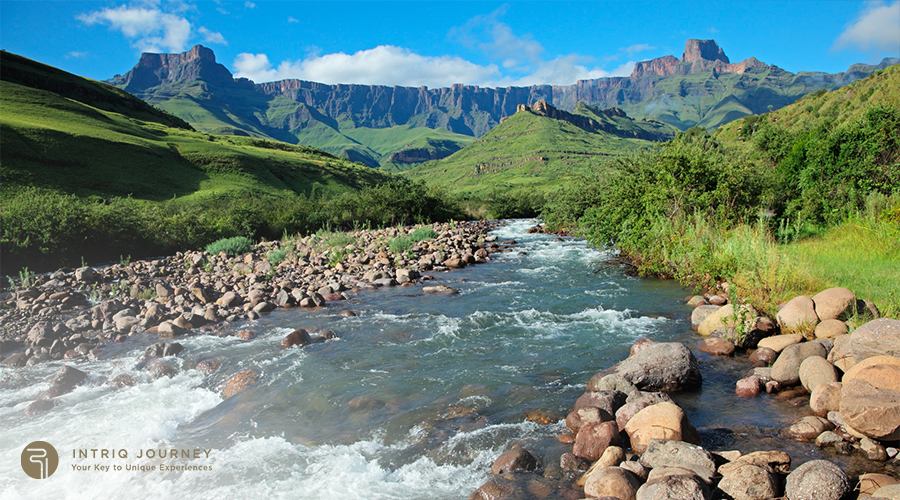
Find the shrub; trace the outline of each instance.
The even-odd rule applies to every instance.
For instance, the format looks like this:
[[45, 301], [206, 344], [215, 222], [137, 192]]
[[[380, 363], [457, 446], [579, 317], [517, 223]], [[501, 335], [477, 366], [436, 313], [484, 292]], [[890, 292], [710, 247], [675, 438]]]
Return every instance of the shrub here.
[[427, 227], [422, 227], [414, 230], [409, 236], [413, 242], [418, 242], [427, 240], [431, 240], [437, 237], [437, 232], [433, 228]]
[[235, 237], [220, 239], [210, 244], [205, 247], [206, 252], [215, 255], [221, 252], [223, 252], [232, 257], [252, 251], [254, 246], [251, 240], [242, 236]]
[[412, 248], [414, 241], [410, 236], [398, 236], [391, 241], [389, 245], [389, 249], [393, 254], [398, 255], [408, 252]]

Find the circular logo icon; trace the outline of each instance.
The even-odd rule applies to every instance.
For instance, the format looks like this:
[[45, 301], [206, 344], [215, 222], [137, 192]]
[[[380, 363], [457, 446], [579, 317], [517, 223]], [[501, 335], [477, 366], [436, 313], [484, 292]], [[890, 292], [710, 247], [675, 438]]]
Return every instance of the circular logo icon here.
[[57, 452], [53, 446], [46, 442], [40, 441], [35, 441], [26, 446], [21, 455], [21, 465], [24, 472], [34, 479], [45, 479], [51, 476], [57, 468], [59, 462], [59, 458]]

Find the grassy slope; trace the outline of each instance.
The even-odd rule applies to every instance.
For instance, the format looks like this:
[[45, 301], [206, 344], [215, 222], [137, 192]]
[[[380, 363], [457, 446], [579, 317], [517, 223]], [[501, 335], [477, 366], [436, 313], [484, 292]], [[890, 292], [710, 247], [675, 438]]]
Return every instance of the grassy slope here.
[[[564, 184], [573, 173], [595, 167], [610, 158], [651, 145], [651, 141], [622, 137], [604, 132], [594, 133], [588, 132], [570, 123], [534, 114], [528, 111], [520, 111], [462, 150], [442, 160], [426, 163], [405, 173], [411, 177], [444, 185], [453, 192], [464, 194], [484, 194], [497, 188], [506, 190], [528, 188], [546, 192]], [[630, 127], [640, 126], [641, 122], [603, 115], [601, 119]], [[579, 108], [579, 114], [594, 114], [593, 108]], [[660, 124], [651, 124], [654, 130], [666, 128]]]
[[[124, 196], [153, 200], [236, 191], [283, 193], [339, 192], [384, 181], [389, 178], [383, 174], [307, 148], [242, 137], [218, 137], [166, 125], [103, 109], [50, 92], [3, 81], [0, 94], [3, 111], [0, 121], [0, 158], [3, 189], [8, 195], [21, 186], [37, 186], [79, 195]], [[74, 95], [87, 95], [90, 103], [116, 103], [121, 91], [110, 86], [65, 74], [65, 86]], [[33, 78], [58, 82], [58, 72], [32, 66]], [[118, 103], [116, 109], [128, 111], [127, 104]], [[86, 88], [94, 89], [94, 94], [78, 93]], [[4, 69], [10, 58], [3, 57]]]

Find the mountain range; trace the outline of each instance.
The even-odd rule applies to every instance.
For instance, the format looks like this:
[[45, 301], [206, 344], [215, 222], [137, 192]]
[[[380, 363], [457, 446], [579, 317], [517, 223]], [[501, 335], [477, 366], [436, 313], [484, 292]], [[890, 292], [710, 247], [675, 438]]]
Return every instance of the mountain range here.
[[354, 161], [391, 170], [402, 170], [421, 162], [446, 157], [487, 133], [519, 108], [542, 100], [560, 110], [573, 112], [580, 103], [599, 108], [617, 107], [631, 117], [652, 119], [682, 130], [695, 126], [711, 129], [744, 116], [780, 108], [809, 93], [822, 89], [833, 90], [888, 66], [900, 63], [897, 58], [886, 58], [878, 65], [856, 64], [843, 73], [802, 72], [795, 74], [752, 58], [733, 64], [714, 40], [688, 40], [681, 59], [671, 55], [637, 63], [630, 76], [582, 80], [569, 86], [537, 85], [526, 87], [488, 88], [458, 84], [445, 88], [409, 87], [348, 84], [332, 85], [292, 79], [258, 84], [244, 78], [235, 78], [226, 67], [216, 62], [214, 51], [199, 45], [182, 54], [143, 54], [134, 69], [107, 81], [190, 123], [194, 128], [209, 133], [250, 136], [312, 146]]

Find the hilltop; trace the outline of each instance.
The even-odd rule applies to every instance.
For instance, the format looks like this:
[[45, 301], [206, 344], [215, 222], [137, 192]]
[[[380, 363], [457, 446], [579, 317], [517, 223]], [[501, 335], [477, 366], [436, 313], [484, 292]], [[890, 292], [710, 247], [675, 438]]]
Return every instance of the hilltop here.
[[632, 120], [619, 108], [601, 109], [578, 102], [572, 113], [557, 109], [542, 99], [530, 106], [519, 105], [517, 112], [470, 145], [445, 159], [426, 163], [405, 173], [410, 177], [440, 184], [457, 193], [481, 196], [497, 188], [507, 191], [521, 189], [548, 191], [570, 181], [573, 174], [591, 169], [612, 158], [671, 138], [677, 130], [663, 123], [650, 120]]
[[313, 146], [354, 161], [401, 170], [427, 159], [441, 159], [483, 136], [521, 106], [542, 100], [561, 110], [573, 112], [579, 102], [604, 109], [617, 106], [634, 119], [646, 118], [667, 123], [683, 131], [697, 125], [710, 129], [742, 117], [778, 109], [813, 91], [838, 88], [900, 60], [887, 58], [878, 65], [852, 65], [847, 72], [835, 74], [812, 72], [791, 73], [753, 58], [733, 64], [714, 40], [687, 40], [682, 57], [668, 56], [638, 63], [630, 76], [583, 80], [567, 86], [537, 85], [526, 87], [488, 88], [459, 84], [439, 89], [346, 84], [331, 85], [299, 80], [286, 80], [257, 84], [243, 78], [234, 78], [226, 67], [216, 62], [214, 52], [200, 45], [182, 54], [144, 54], [132, 70], [108, 82], [190, 122], [196, 129], [217, 134], [245, 135]]

